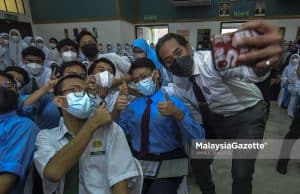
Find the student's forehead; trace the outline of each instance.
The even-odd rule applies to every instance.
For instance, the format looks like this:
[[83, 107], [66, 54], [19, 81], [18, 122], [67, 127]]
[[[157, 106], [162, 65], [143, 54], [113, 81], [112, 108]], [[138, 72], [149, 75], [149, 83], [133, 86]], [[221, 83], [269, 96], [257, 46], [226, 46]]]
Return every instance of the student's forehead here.
[[112, 69], [111, 65], [108, 64], [104, 62], [99, 62], [98, 64], [97, 62], [96, 68], [101, 68]]
[[63, 91], [65, 89], [74, 88], [71, 86], [77, 85], [82, 87], [86, 87], [87, 85], [87, 83], [85, 81], [78, 78], [71, 78], [64, 80], [62, 86]]
[[172, 39], [167, 40], [162, 46], [160, 49], [159, 54], [162, 55], [166, 56], [170, 54], [179, 47], [181, 46], [174, 38], [170, 38]]
[[5, 77], [0, 75], [0, 83], [1, 83], [5, 81], [11, 81], [9, 79]]
[[38, 56], [30, 55], [26, 55], [24, 58], [28, 60], [29, 59], [38, 60], [42, 60], [42, 57]]
[[150, 70], [152, 69], [145, 67], [141, 67], [134, 69], [132, 73], [133, 78], [134, 77], [138, 77], [139, 75], [146, 74], [152, 71]]
[[82, 69], [82, 67], [78, 65], [75, 65], [67, 67], [64, 71], [64, 74], [72, 72], [70, 73], [85, 73], [84, 69]]
[[81, 42], [95, 42], [94, 38], [90, 35], [87, 34], [83, 36], [82, 37], [80, 41]]

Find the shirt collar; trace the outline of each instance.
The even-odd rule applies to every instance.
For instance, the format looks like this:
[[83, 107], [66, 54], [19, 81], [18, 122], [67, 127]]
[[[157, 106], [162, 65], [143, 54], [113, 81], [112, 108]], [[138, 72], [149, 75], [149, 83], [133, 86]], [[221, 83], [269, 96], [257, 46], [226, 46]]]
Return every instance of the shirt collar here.
[[63, 117], [61, 117], [59, 125], [59, 130], [58, 139], [60, 140], [64, 138], [65, 134], [70, 133], [73, 137], [73, 133], [72, 135], [71, 133], [66, 126], [65, 126]]
[[198, 64], [202, 64], [200, 63], [204, 61], [203, 60], [201, 57], [201, 55], [200, 55], [195, 52], [194, 53], [194, 58], [193, 56], [194, 61], [193, 74], [191, 75], [199, 75], [201, 71], [200, 69], [200, 65]]
[[0, 121], [6, 120], [7, 119], [18, 114], [16, 112], [15, 110], [7, 113], [1, 114], [0, 115]]
[[[160, 102], [163, 95], [163, 91], [162, 93], [161, 88], [155, 92], [150, 98], [151, 98], [152, 102], [156, 103]], [[148, 98], [149, 97], [145, 97], [146, 101]]]

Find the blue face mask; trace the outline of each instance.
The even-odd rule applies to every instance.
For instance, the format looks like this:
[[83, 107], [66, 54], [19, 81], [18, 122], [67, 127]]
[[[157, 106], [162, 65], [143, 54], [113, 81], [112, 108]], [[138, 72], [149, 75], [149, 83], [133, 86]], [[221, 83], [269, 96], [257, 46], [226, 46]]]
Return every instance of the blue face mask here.
[[147, 78], [138, 82], [136, 85], [137, 91], [146, 96], [150, 96], [153, 95], [156, 89], [156, 85], [152, 78], [152, 76], [151, 76]]
[[97, 105], [97, 104], [96, 100], [92, 99], [87, 93], [83, 94], [83, 92], [76, 92], [74, 93], [69, 93], [66, 97], [68, 104], [68, 108], [67, 106], [66, 111], [75, 117], [82, 119], [87, 119], [93, 112], [96, 109]]

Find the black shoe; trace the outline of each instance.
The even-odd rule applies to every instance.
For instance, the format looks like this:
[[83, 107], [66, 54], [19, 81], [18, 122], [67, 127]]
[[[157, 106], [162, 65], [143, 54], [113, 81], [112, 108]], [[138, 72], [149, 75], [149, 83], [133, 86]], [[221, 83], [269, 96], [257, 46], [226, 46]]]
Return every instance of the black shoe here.
[[278, 173], [283, 174], [287, 174], [287, 168], [288, 160], [279, 159], [277, 163], [276, 169]]

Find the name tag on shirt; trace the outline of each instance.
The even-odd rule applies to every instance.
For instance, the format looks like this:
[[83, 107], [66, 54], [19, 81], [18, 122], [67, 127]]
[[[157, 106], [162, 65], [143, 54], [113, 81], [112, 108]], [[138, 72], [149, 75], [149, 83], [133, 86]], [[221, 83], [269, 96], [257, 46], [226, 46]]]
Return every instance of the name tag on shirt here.
[[94, 156], [99, 155], [104, 155], [106, 153], [104, 149], [103, 142], [100, 140], [95, 140], [92, 144], [92, 148], [90, 154], [90, 155]]

